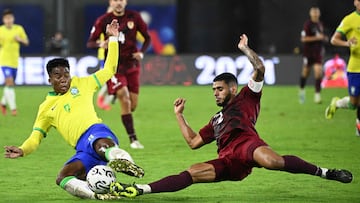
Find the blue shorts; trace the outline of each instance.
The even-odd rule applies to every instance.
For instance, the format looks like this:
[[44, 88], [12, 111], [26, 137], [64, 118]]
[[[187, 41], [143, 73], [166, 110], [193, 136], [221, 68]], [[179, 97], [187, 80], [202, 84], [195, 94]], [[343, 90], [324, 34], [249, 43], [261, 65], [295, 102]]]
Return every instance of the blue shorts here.
[[97, 140], [101, 138], [107, 138], [112, 139], [118, 146], [118, 140], [114, 133], [104, 124], [94, 124], [80, 137], [75, 148], [76, 150], [76, 154], [69, 159], [64, 165], [80, 160], [84, 166], [86, 170], [86, 174], [93, 166], [98, 165], [106, 165], [107, 163], [108, 162], [98, 155], [93, 147], [93, 143]]
[[360, 73], [349, 73], [348, 71], [347, 75], [348, 79], [348, 91], [350, 96], [357, 97], [360, 95]]
[[5, 78], [13, 78], [15, 81], [17, 74], [17, 68], [13, 68], [5, 66], [2, 66], [2, 70]]

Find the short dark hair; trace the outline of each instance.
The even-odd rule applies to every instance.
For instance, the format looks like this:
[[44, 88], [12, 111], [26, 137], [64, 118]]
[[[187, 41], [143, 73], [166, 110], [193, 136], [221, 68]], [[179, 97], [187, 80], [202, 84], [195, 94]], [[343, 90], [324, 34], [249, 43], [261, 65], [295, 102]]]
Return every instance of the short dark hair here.
[[213, 80], [213, 82], [220, 81], [224, 81], [228, 86], [231, 83], [236, 83], [234, 84], [238, 85], [238, 82], [236, 77], [231, 73], [224, 73], [217, 75]]
[[3, 17], [6, 15], [13, 15], [13, 11], [10, 9], [5, 9], [2, 14], [2, 18]]
[[63, 58], [55, 58], [49, 61], [48, 62], [46, 66], [47, 72], [49, 76], [50, 74], [51, 73], [53, 68], [60, 67], [68, 67], [70, 69], [69, 63], [67, 59]]

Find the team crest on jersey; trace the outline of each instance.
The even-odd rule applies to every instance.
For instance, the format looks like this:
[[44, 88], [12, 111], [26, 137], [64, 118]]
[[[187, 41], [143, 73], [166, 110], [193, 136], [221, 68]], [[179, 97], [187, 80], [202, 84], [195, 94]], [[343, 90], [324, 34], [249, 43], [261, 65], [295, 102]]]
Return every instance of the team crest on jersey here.
[[79, 95], [79, 91], [77, 87], [71, 87], [70, 91], [71, 95], [75, 96], [74, 97]]
[[134, 22], [133, 21], [129, 21], [127, 22], [127, 26], [129, 29], [133, 29], [134, 27]]

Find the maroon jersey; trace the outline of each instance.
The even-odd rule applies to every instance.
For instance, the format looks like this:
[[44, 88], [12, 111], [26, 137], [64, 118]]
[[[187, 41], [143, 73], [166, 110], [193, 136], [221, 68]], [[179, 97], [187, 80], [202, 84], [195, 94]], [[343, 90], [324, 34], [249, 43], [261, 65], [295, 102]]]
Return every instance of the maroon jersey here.
[[201, 129], [199, 133], [205, 143], [209, 143], [215, 140], [217, 141], [218, 148], [218, 152], [225, 148], [229, 143], [234, 142], [238, 139], [242, 139], [242, 135], [251, 136], [258, 136], [255, 126], [259, 114], [260, 108], [260, 103], [261, 93], [255, 93], [250, 90], [248, 86], [245, 86], [236, 96], [231, 103], [227, 104], [224, 108], [213, 116], [208, 124]]
[[[304, 56], [309, 57], [315, 58], [324, 54], [324, 46], [323, 41], [314, 41], [312, 42], [305, 42], [303, 45], [304, 51], [303, 49]], [[324, 34], [324, 30], [323, 25], [320, 21], [316, 23], [315, 23], [310, 20], [309, 20], [304, 23], [303, 31], [305, 36], [315, 36], [319, 34]]]
[[124, 68], [126, 69], [139, 66], [138, 61], [132, 57], [132, 54], [138, 51], [137, 48], [137, 43], [136, 36], [138, 31], [141, 33], [145, 40], [142, 46], [140, 51], [144, 53], [147, 49], [150, 43], [150, 36], [148, 33], [146, 24], [143, 20], [138, 12], [130, 10], [125, 10], [124, 16], [116, 16], [112, 13], [107, 13], [99, 17], [95, 22], [91, 31], [91, 33], [87, 43], [87, 47], [92, 48], [98, 48], [97, 41], [103, 32], [106, 40], [109, 37], [105, 35], [107, 24], [110, 24], [113, 19], [117, 19], [119, 24], [119, 30], [125, 37], [125, 41], [120, 41], [119, 45], [120, 49], [119, 66], [120, 68]]

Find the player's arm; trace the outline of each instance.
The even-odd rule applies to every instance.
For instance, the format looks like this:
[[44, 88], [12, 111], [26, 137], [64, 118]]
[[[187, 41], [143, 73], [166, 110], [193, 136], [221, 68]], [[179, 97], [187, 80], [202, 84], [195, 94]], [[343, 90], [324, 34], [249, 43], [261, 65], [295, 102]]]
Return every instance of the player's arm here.
[[320, 33], [316, 35], [312, 36], [306, 35], [306, 31], [302, 31], [301, 34], [301, 39], [300, 39], [302, 43], [312, 42], [317, 41], [327, 41], [328, 39], [328, 37], [322, 33]]
[[264, 80], [265, 68], [264, 64], [263, 63], [256, 53], [248, 46], [248, 39], [246, 35], [244, 34], [243, 33], [240, 37], [240, 40], [238, 44], [238, 48], [246, 55], [253, 66], [254, 72], [252, 76], [252, 79], [256, 82], [260, 82]]
[[28, 38], [23, 38], [17, 35], [16, 37], [15, 35], [15, 40], [25, 46], [28, 46], [29, 45], [29, 41]]
[[250, 80], [248, 84], [248, 86], [253, 92], [258, 93], [260, 92], [263, 86], [264, 77], [265, 71], [265, 67], [263, 63], [256, 53], [248, 46], [248, 40], [247, 35], [243, 34], [240, 36], [240, 40], [238, 44], [238, 48], [247, 56], [253, 67], [254, 71]]
[[20, 147], [12, 146], [5, 146], [5, 157], [8, 158], [16, 158], [28, 155], [37, 149], [41, 141], [46, 135], [47, 129], [51, 128], [50, 127], [50, 123], [42, 116], [43, 109], [42, 111], [42, 106], [40, 106], [38, 114], [36, 119], [35, 122], [33, 130], [29, 137], [26, 139]]
[[95, 77], [100, 86], [103, 84], [113, 76], [116, 72], [119, 55], [119, 51], [118, 40], [119, 33], [118, 29], [119, 25], [116, 19], [111, 22], [112, 23], [107, 25], [106, 31], [109, 36], [108, 49], [107, 57], [104, 66], [104, 68], [100, 70], [95, 73]]
[[28, 138], [20, 147], [12, 146], [5, 146], [5, 157], [8, 158], [16, 158], [20, 157], [25, 156], [31, 153], [37, 149], [40, 143], [43, 138], [43, 134], [41, 132], [34, 130], [30, 136]]
[[133, 57], [137, 60], [140, 61], [144, 57], [143, 53], [144, 54], [148, 48], [150, 44], [151, 40], [150, 34], [148, 33], [148, 29], [146, 24], [142, 19], [140, 15], [139, 14], [138, 21], [138, 30], [143, 37], [144, 39], [141, 49], [137, 52], [133, 53]]
[[326, 35], [322, 34], [317, 34], [319, 35], [311, 36], [301, 36], [301, 42], [305, 43], [307, 42], [322, 41], [326, 41]]
[[15, 38], [15, 40], [25, 46], [28, 46], [29, 45], [29, 41], [27, 36], [23, 28], [24, 27], [20, 27], [20, 35], [16, 35]]
[[176, 116], [177, 121], [180, 128], [180, 130], [184, 138], [191, 149], [195, 149], [199, 148], [205, 144], [200, 134], [194, 132], [185, 119], [183, 115], [183, 113], [185, 102], [186, 100], [182, 98], [177, 98], [174, 102], [174, 112]]
[[354, 37], [348, 40], [344, 40], [343, 34], [340, 32], [336, 31], [333, 35], [330, 42], [331, 42], [331, 44], [335, 46], [350, 47], [357, 44], [357, 39]]

